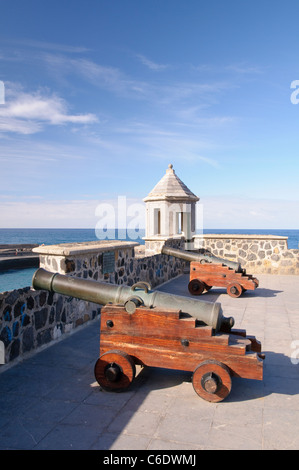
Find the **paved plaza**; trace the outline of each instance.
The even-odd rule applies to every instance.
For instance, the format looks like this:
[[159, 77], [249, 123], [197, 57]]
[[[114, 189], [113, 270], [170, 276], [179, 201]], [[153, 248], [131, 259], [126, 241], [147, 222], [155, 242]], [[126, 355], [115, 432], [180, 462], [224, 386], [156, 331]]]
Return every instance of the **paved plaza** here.
[[[265, 354], [263, 382], [232, 377], [232, 391], [223, 402], [210, 403], [200, 398], [193, 389], [190, 373], [170, 370], [149, 368], [138, 369], [139, 373], [128, 392], [119, 393], [103, 392], [95, 381], [93, 369], [99, 352], [99, 320], [94, 321], [14, 366], [0, 368], [0, 449], [73, 450], [179, 450], [184, 451], [197, 450], [246, 449], [250, 450], [287, 449], [299, 449], [299, 362], [299, 295], [299, 276], [257, 275], [261, 286], [254, 291], [248, 291], [239, 298], [230, 298], [223, 289], [213, 288], [201, 299], [220, 302], [225, 316], [234, 316], [235, 327], [245, 329], [248, 335], [254, 335], [262, 344], [262, 350]], [[188, 274], [162, 285], [159, 290], [187, 296]]]

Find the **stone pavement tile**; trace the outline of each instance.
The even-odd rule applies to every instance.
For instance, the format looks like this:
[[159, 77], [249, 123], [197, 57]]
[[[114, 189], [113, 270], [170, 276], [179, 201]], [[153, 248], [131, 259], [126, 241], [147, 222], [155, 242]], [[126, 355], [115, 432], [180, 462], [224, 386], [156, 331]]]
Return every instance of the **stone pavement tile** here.
[[[276, 360], [277, 356], [279, 358], [283, 357], [280, 354], [276, 355], [273, 354], [274, 358], [273, 362], [271, 362], [270, 353], [268, 353], [269, 358], [268, 362], [264, 364], [264, 383], [267, 384], [273, 377], [275, 381], [277, 376], [283, 384], [283, 378], [294, 379], [299, 380], [299, 364], [292, 364], [289, 357], [284, 356], [284, 360], [278, 361]], [[290, 393], [293, 390], [289, 390]], [[287, 389], [287, 387], [284, 388]]]
[[74, 374], [69, 377], [67, 376], [62, 380], [57, 382], [55, 386], [49, 390], [47, 395], [44, 395], [49, 398], [59, 400], [63, 397], [68, 400], [72, 401], [79, 402], [87, 398], [93, 391], [92, 386], [92, 379], [89, 372], [86, 374]]
[[150, 395], [155, 393], [157, 397], [159, 394], [163, 395], [172, 395], [177, 393], [177, 387], [179, 387], [186, 382], [190, 382], [191, 373], [183, 371], [162, 368], [144, 367], [141, 371], [137, 379], [133, 383], [132, 389], [134, 389], [134, 383], [138, 381], [138, 393], [142, 396]]
[[239, 424], [228, 421], [226, 422], [214, 422], [208, 434], [207, 440], [209, 448], [213, 448], [221, 450], [262, 450], [262, 423], [258, 422], [247, 424], [242, 424], [242, 416]]
[[77, 371], [68, 367], [64, 367], [62, 359], [57, 365], [50, 364], [45, 360], [39, 362], [35, 362], [33, 357], [28, 359], [27, 359], [0, 373], [0, 390], [6, 386], [16, 390], [18, 386], [21, 387], [23, 383], [32, 380], [39, 380], [46, 381], [51, 386], [56, 384], [60, 380], [77, 373]]
[[264, 411], [263, 440], [263, 448], [266, 450], [299, 450], [299, 435], [298, 431], [299, 415], [299, 410], [280, 408], [265, 408]]
[[213, 420], [209, 434], [209, 444], [207, 448], [234, 450], [257, 450], [262, 449], [262, 430], [263, 408], [263, 383], [260, 381], [233, 378], [233, 387], [231, 393], [225, 401], [216, 404]]
[[[33, 365], [37, 365], [39, 364], [45, 367], [51, 366], [54, 367], [68, 367], [72, 369], [78, 370], [82, 370], [91, 360], [90, 353], [80, 346], [77, 347], [73, 346], [71, 341], [79, 333], [76, 333], [62, 340], [52, 344], [48, 347], [36, 353], [33, 357], [27, 360]], [[76, 340], [79, 341], [79, 338]]]
[[262, 406], [263, 402], [264, 392], [264, 382], [261, 380], [257, 380], [247, 379], [236, 377], [232, 377], [232, 386], [230, 394], [227, 397], [221, 404], [228, 403], [236, 404], [244, 402], [246, 406]]
[[53, 428], [35, 445], [34, 450], [89, 450], [101, 434], [91, 426], [87, 426], [82, 424], [58, 424]]
[[140, 436], [125, 434], [112, 433], [104, 432], [91, 447], [91, 450], [143, 450], [148, 448], [151, 438], [148, 436]]
[[186, 383], [177, 388], [177, 392], [172, 398], [169, 406], [167, 410], [167, 414], [175, 414], [180, 415], [183, 417], [187, 417], [192, 414], [200, 415], [203, 418], [212, 418], [214, 411], [214, 404], [210, 403], [198, 396], [193, 387], [191, 383]]
[[[7, 424], [20, 416], [29, 409], [32, 404], [32, 397], [28, 396], [17, 395], [9, 393], [0, 394], [0, 438], [3, 433], [3, 429]], [[1, 447], [1, 440], [0, 445]]]
[[47, 395], [51, 390], [55, 388], [55, 382], [50, 383], [38, 377], [33, 378], [20, 378], [14, 389], [10, 390], [8, 393], [15, 396], [16, 401], [20, 399], [23, 400], [25, 396], [26, 398], [31, 397], [32, 400], [34, 397], [39, 398]]
[[117, 416], [117, 412], [114, 408], [102, 407], [85, 403], [81, 403], [75, 408], [60, 421], [60, 424], [65, 425], [63, 424], [77, 426], [81, 425], [84, 429], [87, 427], [93, 428], [96, 434], [100, 434], [103, 430], [110, 425], [111, 421], [115, 420]]
[[117, 415], [108, 427], [107, 430], [111, 433], [116, 433], [129, 434], [133, 436], [146, 436], [150, 437], [154, 435], [159, 424], [161, 418], [159, 413], [146, 412], [142, 412], [138, 411], [132, 412], [132, 410], [124, 408]]
[[28, 421], [30, 420], [39, 421], [42, 423], [52, 423], [54, 424], [62, 420], [78, 406], [78, 403], [61, 399], [62, 400], [50, 400], [46, 398], [41, 398], [32, 400], [32, 405], [22, 412], [21, 417]]
[[287, 340], [282, 339], [279, 341], [267, 338], [264, 342], [263, 352], [265, 353], [266, 357], [264, 364], [264, 372], [267, 372], [267, 367], [271, 365], [271, 366], [275, 365], [280, 366], [285, 366], [287, 371], [288, 369], [291, 374], [289, 367], [293, 365], [291, 359], [294, 352], [294, 348], [292, 348], [292, 340], [289, 339]]
[[[225, 401], [215, 404], [212, 427], [220, 428], [222, 424], [229, 425], [237, 430], [240, 427], [249, 426], [253, 426], [256, 424], [261, 424], [263, 417], [263, 400], [254, 400], [250, 401], [231, 402]], [[250, 406], [250, 412], [248, 411]]]
[[290, 349], [293, 339], [289, 332], [285, 332], [277, 328], [266, 328], [264, 338], [264, 347], [274, 352], [279, 353], [286, 354]]
[[148, 444], [147, 450], [178, 450], [182, 451], [193, 450], [202, 450], [206, 448], [203, 446], [199, 446], [193, 443], [188, 444], [186, 443], [179, 442], [160, 439], [152, 439], [152, 440], [149, 445]]
[[141, 390], [130, 399], [126, 404], [126, 409], [132, 411], [157, 413], [161, 413], [161, 410], [165, 411], [171, 404], [172, 394], [164, 390]]
[[191, 446], [195, 445], [199, 447], [204, 446], [208, 444], [208, 434], [212, 421], [211, 413], [203, 413], [203, 408], [200, 408], [197, 413], [193, 412], [186, 416], [186, 415], [175, 413], [175, 409], [172, 413], [167, 413], [161, 420], [155, 434], [152, 436], [156, 440], [172, 441]]
[[292, 295], [292, 296], [289, 295], [285, 300], [284, 304], [287, 311], [291, 311], [289, 312], [295, 314], [297, 313], [298, 315], [298, 308], [299, 310], [298, 301], [298, 295], [299, 285], [296, 287], [297, 293]]
[[293, 340], [297, 340], [299, 345], [299, 312], [297, 313], [290, 312], [288, 309], [289, 321], [289, 322], [292, 332], [292, 338]]
[[245, 318], [240, 324], [235, 324], [235, 328], [245, 329], [247, 335], [250, 336], [255, 336], [258, 341], [262, 344], [262, 348], [263, 348], [265, 339], [265, 334], [263, 321], [259, 320], [255, 322], [253, 320]]
[[[76, 338], [77, 334], [73, 334], [72, 336], [61, 341], [38, 353], [32, 362], [35, 364], [42, 364], [46, 366], [50, 365], [58, 367], [70, 368], [76, 370], [83, 371], [87, 367], [89, 367], [92, 361], [95, 363], [97, 359], [98, 355], [95, 351], [91, 352], [89, 347], [86, 344], [86, 348], [80, 341], [80, 337]], [[76, 347], [75, 341], [73, 342], [70, 340], [75, 340], [78, 342], [78, 346]]]
[[116, 410], [120, 410], [122, 408], [127, 405], [131, 398], [135, 396], [136, 392], [134, 391], [128, 390], [121, 393], [117, 393], [105, 391], [101, 389], [99, 385], [94, 383], [90, 386], [92, 386], [92, 393], [87, 396], [84, 400], [84, 403], [97, 406], [104, 407], [110, 407]]
[[265, 379], [264, 388], [264, 409], [271, 408], [284, 410], [287, 412], [291, 410], [295, 412], [299, 411], [299, 382], [298, 378], [280, 377], [273, 377], [270, 376]]
[[47, 422], [43, 422], [39, 420], [29, 419], [23, 417], [19, 417], [12, 420], [4, 427], [1, 428], [0, 433], [0, 449], [23, 450], [32, 450], [38, 443], [41, 440], [50, 432], [53, 427], [53, 423]]

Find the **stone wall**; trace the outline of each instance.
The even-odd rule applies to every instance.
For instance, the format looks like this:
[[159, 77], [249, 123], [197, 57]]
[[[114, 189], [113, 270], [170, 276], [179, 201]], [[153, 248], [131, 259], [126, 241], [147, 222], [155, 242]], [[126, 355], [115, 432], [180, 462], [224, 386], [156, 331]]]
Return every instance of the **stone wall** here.
[[238, 262], [251, 274], [265, 273], [270, 274], [299, 274], [299, 249], [288, 249], [287, 241], [287, 237], [267, 235], [224, 235], [207, 234], [194, 236], [194, 249], [212, 253], [214, 255]]
[[42, 347], [88, 321], [96, 318], [100, 314], [100, 309], [99, 305], [69, 297], [44, 291], [36, 291], [28, 287], [0, 294], [0, 341], [4, 342], [5, 352], [5, 363], [13, 361], [24, 356], [29, 353]]
[[[145, 246], [134, 242], [103, 241], [87, 243], [65, 244], [53, 246], [38, 247], [35, 251], [40, 253], [40, 267], [52, 272], [56, 272], [67, 275], [87, 279], [92, 279], [102, 282], [109, 282], [115, 284], [122, 284], [131, 286], [140, 280], [149, 282], [153, 288], [154, 287], [180, 274], [185, 265], [181, 260], [173, 259], [165, 261], [165, 255], [160, 255], [161, 249], [157, 250], [155, 255], [147, 251]], [[166, 243], [178, 248], [182, 245], [181, 239], [167, 239]]]
[[[99, 305], [71, 297], [45, 291], [36, 291], [29, 287], [0, 294], [0, 341], [4, 342], [5, 356], [5, 364], [21, 358], [38, 349], [45, 346], [65, 334], [70, 332], [80, 325], [98, 317], [101, 309]], [[154, 287], [182, 273], [185, 266], [184, 261], [160, 254], [145, 256], [145, 247], [136, 243], [118, 242], [106, 242], [79, 244], [66, 244], [49, 247], [39, 247], [40, 257], [40, 266], [50, 271], [81, 278], [131, 286], [140, 280], [149, 282]], [[178, 246], [175, 240], [173, 245]]]

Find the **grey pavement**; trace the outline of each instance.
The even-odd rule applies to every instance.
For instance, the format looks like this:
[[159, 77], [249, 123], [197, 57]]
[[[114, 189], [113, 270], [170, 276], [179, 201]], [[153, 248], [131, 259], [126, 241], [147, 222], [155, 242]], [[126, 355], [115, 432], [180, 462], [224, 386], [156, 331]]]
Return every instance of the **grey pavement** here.
[[[139, 369], [139, 373], [128, 392], [114, 393], [102, 391], [95, 380], [93, 371], [99, 349], [99, 320], [94, 321], [14, 366], [0, 370], [0, 449], [68, 450], [179, 450], [183, 451], [237, 449], [248, 450], [299, 449], [299, 279], [299, 276], [291, 276], [257, 275], [261, 286], [254, 291], [247, 291], [242, 297], [235, 299], [228, 296], [223, 289], [213, 288], [200, 299], [220, 302], [225, 316], [234, 316], [236, 328], [242, 328], [262, 342], [262, 349], [266, 356], [264, 363], [264, 380], [260, 381], [232, 377], [232, 391], [223, 402], [210, 403], [200, 398], [193, 389], [190, 373], [172, 370], [149, 368]], [[187, 296], [188, 274], [161, 285], [160, 290]]]

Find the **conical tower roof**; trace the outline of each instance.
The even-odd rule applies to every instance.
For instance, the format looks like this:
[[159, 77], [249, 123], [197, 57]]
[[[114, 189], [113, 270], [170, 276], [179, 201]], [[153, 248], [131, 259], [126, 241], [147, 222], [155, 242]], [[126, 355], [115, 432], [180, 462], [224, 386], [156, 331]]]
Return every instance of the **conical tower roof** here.
[[195, 202], [199, 200], [199, 199], [180, 179], [175, 173], [174, 169], [172, 164], [169, 164], [165, 174], [162, 178], [156, 185], [144, 200], [144, 202], [153, 201], [164, 200], [168, 200], [190, 202]]

